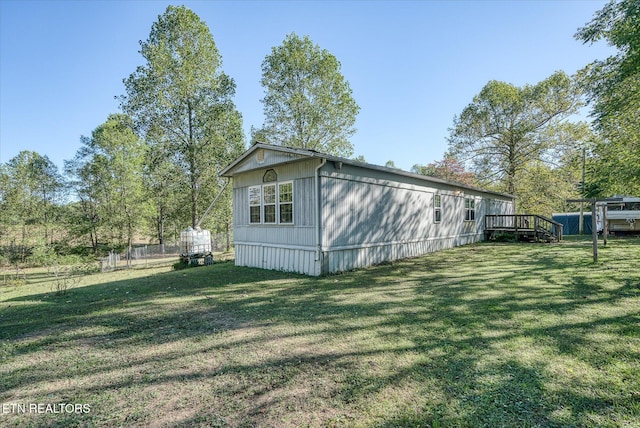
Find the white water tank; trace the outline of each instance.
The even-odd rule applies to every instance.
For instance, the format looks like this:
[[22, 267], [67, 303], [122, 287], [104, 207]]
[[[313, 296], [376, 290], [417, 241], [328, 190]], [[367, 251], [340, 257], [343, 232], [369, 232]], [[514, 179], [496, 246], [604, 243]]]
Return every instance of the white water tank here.
[[211, 235], [209, 230], [202, 230], [198, 228], [194, 229], [190, 227], [180, 232], [180, 251], [183, 256], [204, 255], [211, 253]]

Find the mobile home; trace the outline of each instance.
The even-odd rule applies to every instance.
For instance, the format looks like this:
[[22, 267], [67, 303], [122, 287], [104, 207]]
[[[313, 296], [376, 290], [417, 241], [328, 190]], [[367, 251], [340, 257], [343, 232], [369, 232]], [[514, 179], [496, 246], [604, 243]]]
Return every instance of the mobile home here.
[[[626, 234], [624, 233], [635, 234], [640, 233], [640, 198], [636, 197], [624, 196], [620, 202], [607, 203], [607, 212], [606, 217], [608, 225], [608, 229], [610, 233], [619, 234]], [[599, 207], [599, 212], [602, 212], [602, 207]]]
[[483, 216], [487, 214], [514, 214], [514, 196], [479, 189], [434, 178], [329, 155], [310, 150], [256, 143], [219, 174], [233, 179], [233, 222], [236, 265], [295, 272], [314, 276], [350, 270], [475, 242], [484, 239]]

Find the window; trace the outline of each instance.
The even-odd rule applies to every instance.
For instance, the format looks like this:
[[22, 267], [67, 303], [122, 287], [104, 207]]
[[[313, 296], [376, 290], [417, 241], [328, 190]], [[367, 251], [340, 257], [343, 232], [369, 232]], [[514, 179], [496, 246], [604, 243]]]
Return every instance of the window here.
[[465, 198], [465, 221], [475, 221], [475, 200], [471, 198]]
[[289, 224], [293, 223], [293, 185], [292, 181], [287, 183], [279, 183], [279, 211], [280, 215], [279, 222], [283, 224]]
[[264, 183], [273, 182], [277, 181], [277, 176], [276, 172], [272, 169], [270, 169], [266, 171], [263, 177], [263, 181]]
[[264, 223], [276, 223], [276, 188], [275, 184], [271, 185], [264, 185], [263, 188], [264, 218]]
[[250, 219], [250, 223], [261, 223], [261, 186], [253, 186], [249, 188], [249, 197]]
[[265, 184], [261, 186], [251, 186], [248, 188], [249, 194], [249, 209], [250, 213], [249, 224], [293, 224], [293, 182], [283, 182], [281, 183]]
[[434, 222], [437, 223], [441, 222], [442, 216], [442, 206], [441, 195], [434, 195]]

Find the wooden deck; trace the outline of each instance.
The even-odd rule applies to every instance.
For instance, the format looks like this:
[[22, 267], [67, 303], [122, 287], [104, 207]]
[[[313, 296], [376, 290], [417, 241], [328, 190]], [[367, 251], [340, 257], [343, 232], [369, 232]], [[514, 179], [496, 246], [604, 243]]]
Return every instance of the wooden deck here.
[[500, 234], [512, 234], [518, 239], [534, 241], [556, 242], [562, 240], [562, 224], [543, 216], [532, 214], [514, 214], [512, 215], [486, 215], [484, 219], [485, 238], [488, 240], [493, 240]]

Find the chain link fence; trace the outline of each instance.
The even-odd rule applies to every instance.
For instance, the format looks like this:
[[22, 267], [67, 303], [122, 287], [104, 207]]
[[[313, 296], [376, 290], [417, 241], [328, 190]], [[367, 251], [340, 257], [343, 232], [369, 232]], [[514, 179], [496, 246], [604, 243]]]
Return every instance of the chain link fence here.
[[[123, 252], [112, 251], [105, 257], [99, 259], [99, 267], [102, 272], [119, 269], [136, 268], [143, 268], [161, 265], [172, 264], [178, 262], [180, 257], [180, 247], [178, 242], [160, 245], [141, 245], [133, 246]], [[221, 252], [226, 251], [227, 243], [227, 236], [224, 234], [215, 235], [211, 234], [212, 248], [214, 252]]]
[[114, 251], [109, 252], [109, 254], [99, 260], [100, 268], [102, 272], [112, 270], [128, 268], [147, 267], [176, 261], [179, 256], [179, 245], [145, 245], [131, 248], [122, 253]]

